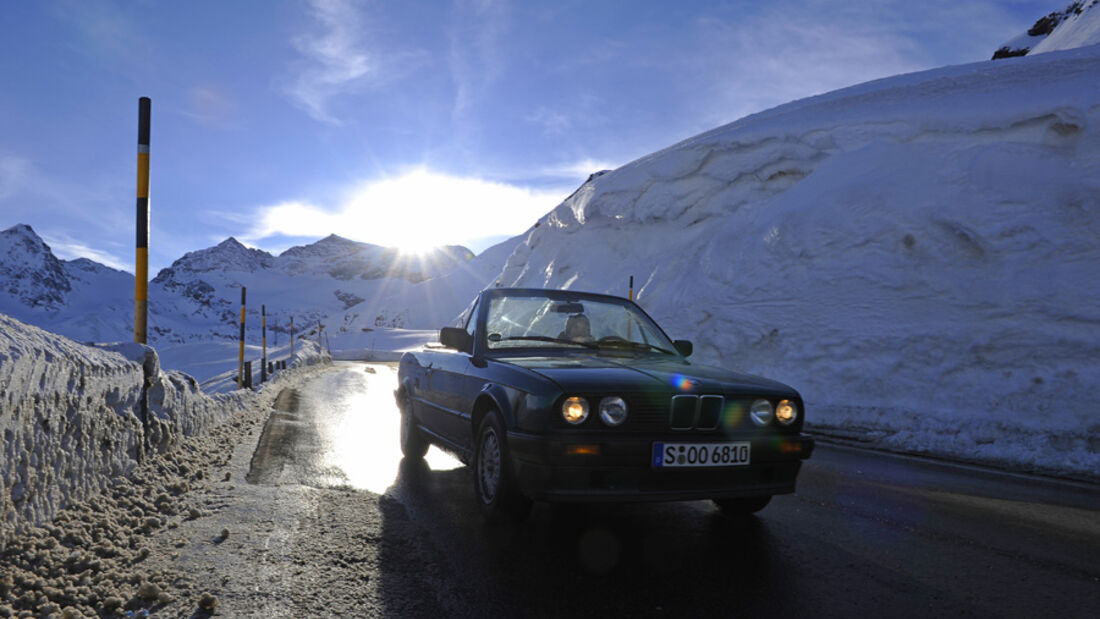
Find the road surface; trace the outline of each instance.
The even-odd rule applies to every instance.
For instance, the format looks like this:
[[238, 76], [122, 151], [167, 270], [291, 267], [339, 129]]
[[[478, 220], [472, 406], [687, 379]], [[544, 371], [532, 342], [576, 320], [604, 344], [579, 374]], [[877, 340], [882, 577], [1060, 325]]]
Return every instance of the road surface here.
[[[258, 442], [248, 481], [260, 486], [339, 488], [349, 505], [381, 498], [380, 540], [392, 529], [419, 538], [428, 612], [459, 616], [575, 616], [1028, 617], [1100, 617], [1100, 491], [1098, 487], [823, 444], [803, 468], [796, 495], [776, 497], [760, 514], [741, 520], [726, 519], [708, 501], [580, 507], [537, 504], [527, 522], [509, 527], [484, 526], [476, 510], [468, 469], [433, 447], [424, 463], [402, 462], [397, 442], [398, 414], [392, 399], [397, 369], [381, 364], [339, 363], [283, 397]], [[341, 571], [328, 571], [325, 579], [338, 584]], [[379, 565], [386, 579], [385, 544]]]

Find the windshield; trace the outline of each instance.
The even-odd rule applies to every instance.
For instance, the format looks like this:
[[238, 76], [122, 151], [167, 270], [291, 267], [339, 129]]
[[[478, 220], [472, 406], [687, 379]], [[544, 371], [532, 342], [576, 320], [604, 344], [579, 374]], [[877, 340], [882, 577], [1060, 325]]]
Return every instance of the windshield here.
[[594, 298], [581, 295], [567, 297], [557, 296], [527, 295], [494, 297], [490, 302], [486, 319], [485, 337], [489, 351], [516, 348], [599, 349], [621, 349], [676, 354], [673, 345], [654, 323], [633, 304], [625, 300]]

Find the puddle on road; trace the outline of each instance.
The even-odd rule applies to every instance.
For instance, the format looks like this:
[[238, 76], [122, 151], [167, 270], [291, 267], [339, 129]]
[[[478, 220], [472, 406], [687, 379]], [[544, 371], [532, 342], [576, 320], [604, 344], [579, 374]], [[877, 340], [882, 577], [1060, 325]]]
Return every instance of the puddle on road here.
[[[322, 487], [350, 487], [382, 494], [395, 482], [402, 457], [399, 445], [400, 414], [394, 401], [393, 392], [397, 385], [396, 367], [385, 364], [336, 363], [336, 371], [326, 372], [297, 390], [284, 390], [279, 396], [258, 444], [247, 479], [251, 483], [271, 484], [298, 483]], [[431, 470], [450, 470], [464, 465], [451, 456], [432, 446], [425, 458]]]

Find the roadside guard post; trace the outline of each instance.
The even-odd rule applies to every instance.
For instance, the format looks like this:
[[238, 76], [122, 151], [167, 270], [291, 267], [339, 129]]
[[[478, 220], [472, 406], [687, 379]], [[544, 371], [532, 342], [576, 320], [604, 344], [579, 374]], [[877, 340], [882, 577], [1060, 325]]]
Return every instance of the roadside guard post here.
[[244, 376], [244, 360], [245, 338], [245, 321], [246, 299], [246, 287], [242, 285], [241, 290], [240, 334], [239, 341], [238, 385], [239, 389], [245, 387]]
[[266, 305], [261, 305], [261, 324], [262, 346], [261, 371], [261, 383], [266, 382], [268, 372], [267, 368], [266, 345]]
[[135, 280], [134, 343], [147, 344], [148, 252], [149, 230], [149, 156], [151, 109], [151, 98], [141, 97], [139, 101], [139, 116], [137, 170]]

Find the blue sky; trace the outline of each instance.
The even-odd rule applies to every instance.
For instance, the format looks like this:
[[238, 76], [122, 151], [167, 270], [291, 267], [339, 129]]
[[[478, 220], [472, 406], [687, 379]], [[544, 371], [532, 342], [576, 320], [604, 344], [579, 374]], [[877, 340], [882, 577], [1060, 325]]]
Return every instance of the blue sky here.
[[605, 2], [460, 0], [449, 2], [320, 0], [159, 2], [53, 1], [3, 3], [0, 13], [0, 229], [29, 223], [63, 259], [85, 256], [132, 272], [138, 97], [152, 97], [150, 262], [153, 274], [186, 252], [208, 247], [230, 236], [273, 253], [332, 234], [381, 245], [463, 244], [476, 251], [523, 231], [598, 169], [616, 167], [692, 135], [787, 101], [890, 75], [988, 59], [997, 47], [1067, 1], [998, 0], [828, 0]]

